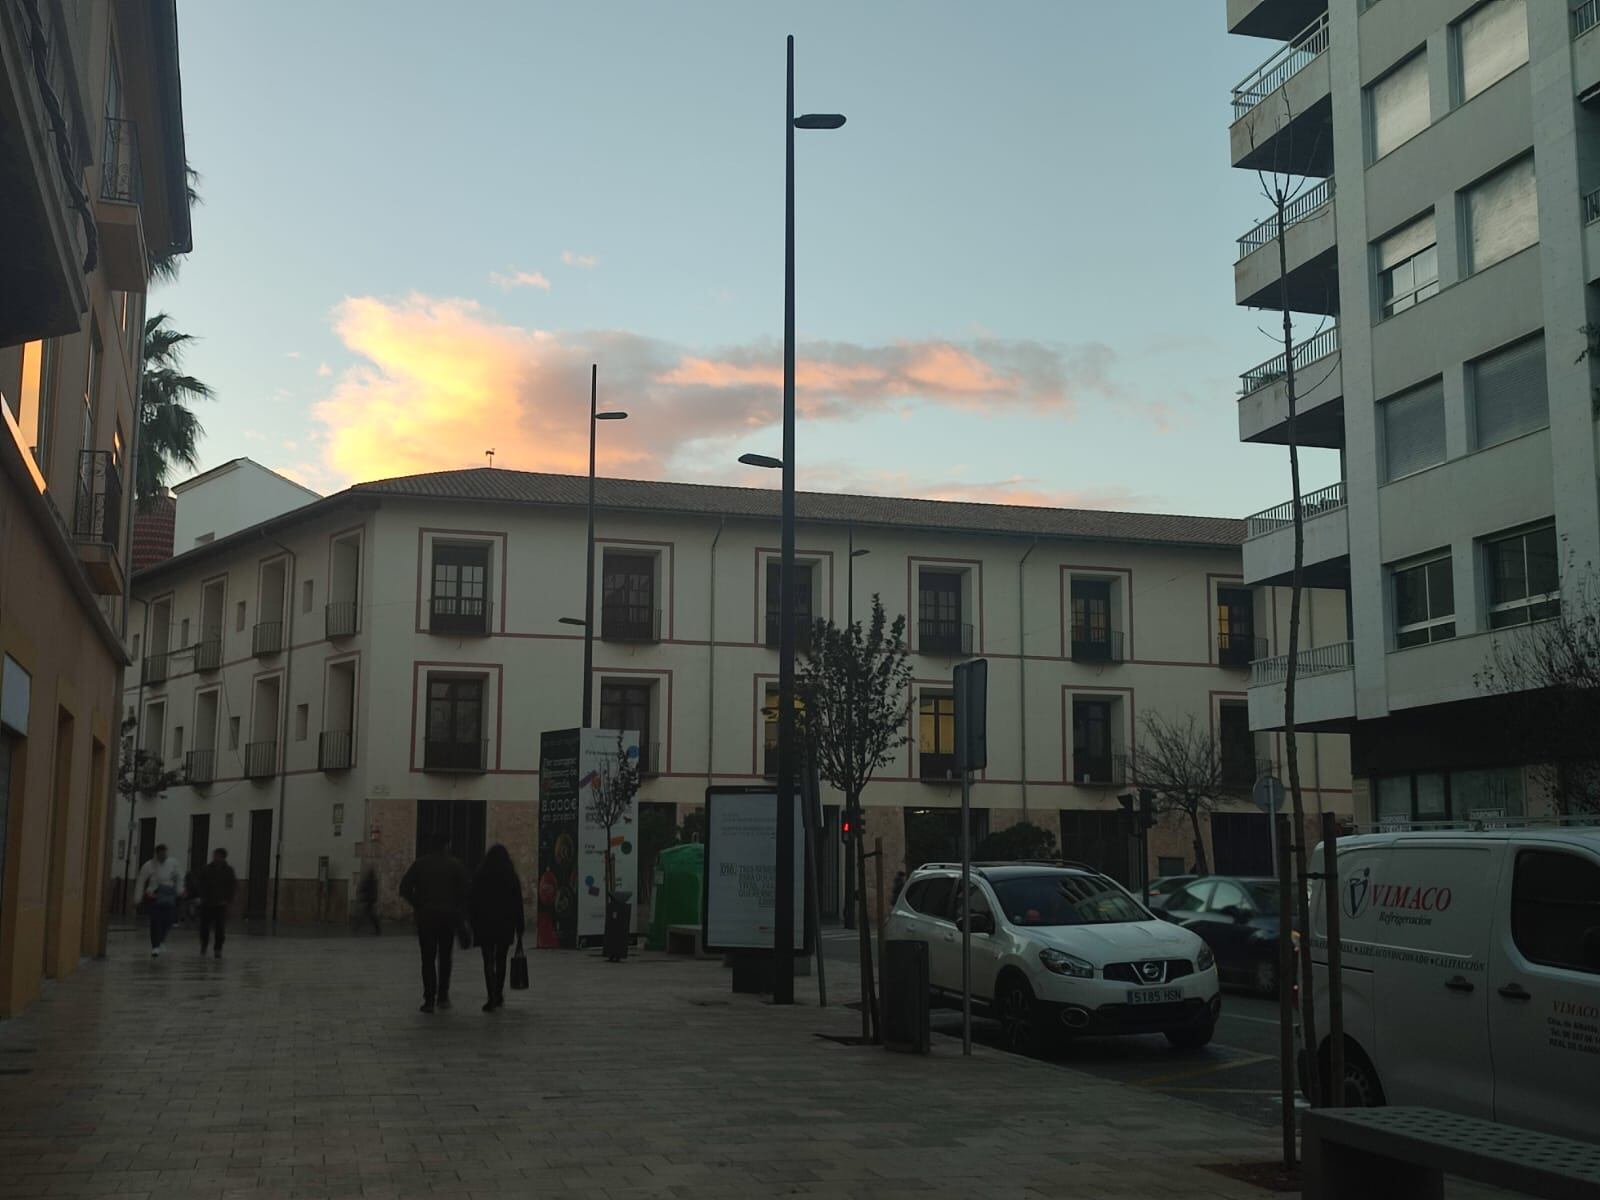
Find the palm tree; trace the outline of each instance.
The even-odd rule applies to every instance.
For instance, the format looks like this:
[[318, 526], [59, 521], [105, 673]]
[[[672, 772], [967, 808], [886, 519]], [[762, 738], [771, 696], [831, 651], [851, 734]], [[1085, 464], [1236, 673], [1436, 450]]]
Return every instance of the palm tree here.
[[140, 428], [136, 465], [136, 502], [140, 511], [148, 511], [156, 498], [162, 494], [170, 471], [178, 464], [193, 469], [198, 463], [198, 440], [204, 429], [187, 403], [194, 399], [213, 399], [213, 389], [202, 381], [179, 370], [183, 348], [195, 338], [168, 327], [169, 315], [160, 312], [146, 319], [144, 330], [144, 368], [140, 385]]

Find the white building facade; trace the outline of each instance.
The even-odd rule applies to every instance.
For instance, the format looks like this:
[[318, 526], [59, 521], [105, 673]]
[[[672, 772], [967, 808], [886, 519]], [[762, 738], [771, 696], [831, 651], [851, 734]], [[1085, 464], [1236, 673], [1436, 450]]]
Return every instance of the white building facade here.
[[[1545, 801], [1526, 753], [1505, 731], [1514, 695], [1491, 695], [1478, 683], [1496, 645], [1559, 613], [1600, 560], [1592, 328], [1600, 270], [1600, 127], [1593, 105], [1600, 90], [1600, 7], [1557, 0], [1227, 0], [1229, 30], [1271, 41], [1268, 59], [1233, 92], [1232, 164], [1285, 176], [1296, 197], [1285, 215], [1286, 286], [1281, 288], [1276, 227], [1269, 221], [1242, 237], [1234, 281], [1239, 304], [1297, 313], [1298, 442], [1340, 452], [1342, 481], [1307, 497], [1306, 578], [1347, 597], [1350, 634], [1336, 621], [1312, 630], [1301, 666], [1299, 721], [1309, 729], [1349, 732], [1358, 799], [1372, 795], [1378, 817], [1395, 822], [1469, 818], [1475, 812], [1534, 812]], [[1282, 355], [1245, 373], [1238, 411], [1241, 440], [1282, 446], [1289, 439]], [[1283, 584], [1289, 577], [1292, 538], [1287, 506], [1251, 517], [1243, 569], [1251, 585]], [[1254, 728], [1283, 727], [1283, 658], [1257, 663], [1249, 700]]]
[[[583, 616], [586, 480], [481, 468], [363, 484], [180, 554], [135, 579], [149, 622], [127, 708], [139, 717], [138, 737], [188, 780], [121, 813], [119, 853], [135, 864], [158, 839], [197, 862], [209, 847], [226, 847], [242, 879], [248, 916], [289, 920], [343, 919], [354, 881], [369, 864], [378, 871], [386, 907], [422, 833], [446, 830], [469, 860], [487, 844], [506, 843], [527, 882], [536, 863], [539, 733], [581, 724], [582, 630], [561, 621]], [[1131, 875], [1116, 797], [1132, 788], [1126, 761], [1146, 712], [1194, 718], [1216, 734], [1232, 776], [1246, 788], [1282, 749], [1247, 730], [1247, 667], [1281, 638], [1281, 601], [1242, 588], [1239, 521], [803, 493], [798, 534], [802, 615], [845, 621], [852, 539], [856, 620], [880, 594], [890, 618], [906, 614], [915, 679], [909, 743], [866, 791], [867, 837], [883, 837], [887, 867], [954, 853], [960, 795], [952, 776], [951, 668], [970, 656], [990, 659], [990, 765], [974, 786], [977, 836], [1026, 820], [1054, 831], [1064, 854]], [[708, 784], [757, 783], [769, 774], [775, 732], [778, 493], [757, 489], [600, 480], [598, 495], [593, 724], [641, 731], [645, 772], [639, 802], [676, 822], [701, 805]], [[1208, 850], [1219, 868], [1265, 870], [1266, 825], [1245, 803], [1207, 821]], [[1315, 805], [1350, 814], [1343, 739], [1307, 739], [1305, 776]], [[836, 795], [824, 794], [827, 822], [819, 845], [825, 912], [837, 911], [842, 890]], [[1155, 830], [1150, 849], [1153, 870], [1185, 870], [1193, 857], [1187, 828], [1168, 823]]]

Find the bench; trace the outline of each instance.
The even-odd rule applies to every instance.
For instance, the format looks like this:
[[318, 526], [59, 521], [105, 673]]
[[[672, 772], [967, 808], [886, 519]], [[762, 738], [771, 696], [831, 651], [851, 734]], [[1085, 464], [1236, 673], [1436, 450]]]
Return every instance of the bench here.
[[1303, 1114], [1301, 1171], [1304, 1200], [1341, 1200], [1350, 1196], [1368, 1200], [1442, 1200], [1445, 1173], [1547, 1200], [1591, 1199], [1600, 1193], [1600, 1146], [1422, 1107], [1314, 1109]]

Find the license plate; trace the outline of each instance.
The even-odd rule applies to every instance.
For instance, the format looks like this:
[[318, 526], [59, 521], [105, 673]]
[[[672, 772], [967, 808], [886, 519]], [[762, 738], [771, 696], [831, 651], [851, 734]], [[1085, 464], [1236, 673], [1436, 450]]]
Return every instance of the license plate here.
[[1181, 1002], [1183, 998], [1183, 990], [1175, 987], [1132, 990], [1128, 990], [1126, 996], [1128, 1004], [1133, 1005], [1159, 1003]]

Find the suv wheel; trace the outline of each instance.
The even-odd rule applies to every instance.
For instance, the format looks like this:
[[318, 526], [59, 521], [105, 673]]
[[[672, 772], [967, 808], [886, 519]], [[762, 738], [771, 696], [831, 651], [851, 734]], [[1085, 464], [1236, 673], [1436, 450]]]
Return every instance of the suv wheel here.
[[997, 1005], [1005, 1046], [1013, 1052], [1032, 1055], [1045, 1052], [1051, 1040], [1042, 1027], [1038, 1004], [1031, 988], [1023, 978], [1012, 976], [1000, 985]]

